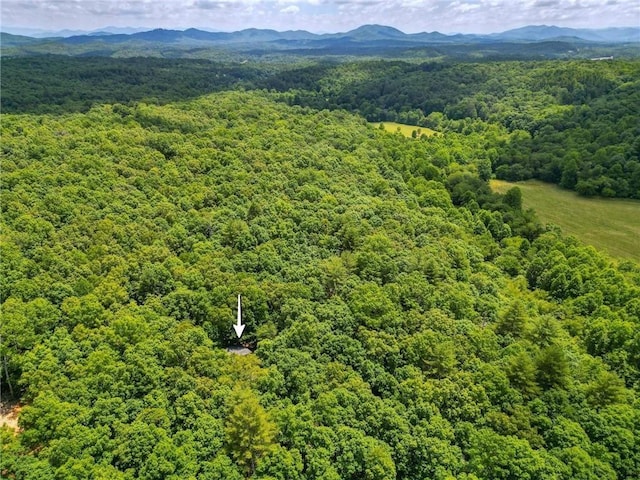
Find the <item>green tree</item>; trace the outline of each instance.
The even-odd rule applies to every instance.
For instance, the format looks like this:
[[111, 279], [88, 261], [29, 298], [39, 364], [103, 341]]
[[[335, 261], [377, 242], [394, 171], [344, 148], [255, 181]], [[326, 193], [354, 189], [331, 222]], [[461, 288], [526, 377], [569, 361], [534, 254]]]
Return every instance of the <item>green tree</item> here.
[[428, 375], [440, 378], [452, 372], [456, 364], [455, 348], [452, 342], [430, 329], [415, 335], [410, 339], [407, 348], [407, 356], [410, 362], [423, 370]]
[[557, 473], [552, 463], [547, 460], [544, 455], [532, 449], [527, 441], [511, 436], [501, 436], [488, 429], [480, 429], [472, 435], [470, 448], [468, 452], [470, 472], [475, 474], [480, 478], [499, 480], [506, 480], [526, 478], [534, 479], [551, 478]]
[[512, 303], [504, 314], [500, 318], [496, 326], [496, 332], [503, 336], [507, 336], [511, 339], [516, 339], [522, 336], [525, 331], [528, 316], [525, 305], [521, 300], [517, 299]]
[[558, 387], [562, 388], [567, 386], [570, 372], [568, 359], [562, 347], [558, 345], [551, 345], [540, 352], [536, 360], [536, 369], [537, 367], [536, 379], [537, 383], [544, 389], [549, 389], [554, 387]]
[[504, 197], [504, 203], [512, 208], [516, 210], [522, 210], [522, 193], [520, 187], [513, 187], [507, 191]]
[[624, 382], [618, 376], [611, 372], [603, 371], [593, 381], [588, 384], [586, 391], [588, 401], [593, 405], [601, 407], [620, 402], [624, 399], [625, 395]]
[[519, 390], [528, 398], [533, 398], [541, 391], [536, 381], [536, 365], [527, 351], [523, 351], [510, 358], [506, 369], [509, 380], [512, 385]]
[[363, 435], [360, 431], [345, 427], [339, 427], [337, 431], [336, 458], [335, 464], [341, 479], [356, 480], [360, 479], [367, 480], [391, 480], [396, 478], [396, 471], [389, 446], [371, 437]]
[[244, 471], [248, 477], [253, 475], [256, 470], [259, 460], [275, 445], [276, 427], [260, 404], [257, 395], [251, 390], [244, 388], [237, 388], [229, 398], [230, 409], [225, 428], [225, 442], [231, 456]]

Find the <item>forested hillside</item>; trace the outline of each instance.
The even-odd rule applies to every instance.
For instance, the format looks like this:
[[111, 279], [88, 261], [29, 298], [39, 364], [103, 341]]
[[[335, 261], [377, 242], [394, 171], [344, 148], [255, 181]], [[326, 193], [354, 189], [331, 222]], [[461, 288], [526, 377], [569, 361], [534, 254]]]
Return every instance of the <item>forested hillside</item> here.
[[[517, 187], [502, 196], [491, 193], [486, 182], [507, 127], [481, 121], [453, 120], [443, 134], [412, 140], [376, 129], [354, 114], [285, 105], [286, 95], [263, 92], [227, 92], [162, 106], [145, 103], [97, 105], [82, 114], [2, 114], [2, 226], [0, 290], [2, 305], [2, 393], [22, 402], [19, 434], [2, 428], [1, 476], [19, 479], [370, 479], [637, 479], [640, 475], [640, 265], [618, 263], [552, 229], [544, 230], [532, 212], [523, 211]], [[233, 328], [236, 294], [242, 294], [246, 342], [255, 352], [243, 358], [227, 353], [225, 347], [238, 344]]]
[[345, 64], [337, 66], [317, 65], [283, 72], [266, 80], [268, 86], [283, 91], [295, 91], [292, 103], [320, 108], [342, 108], [360, 113], [371, 121], [394, 121], [444, 130], [453, 128], [449, 120], [466, 120], [465, 131], [475, 128], [469, 122], [481, 122], [500, 126], [510, 133], [507, 141], [496, 144], [500, 156], [493, 162], [493, 170], [499, 179], [516, 180], [535, 178], [554, 183], [589, 196], [640, 198], [640, 61], [536, 62], [430, 63], [416, 64], [377, 61]]
[[[131, 59], [92, 57], [75, 58], [62, 56], [47, 55], [32, 57], [2, 58], [2, 110], [8, 113], [61, 113], [73, 111], [88, 111], [95, 103], [125, 103], [143, 100], [152, 103], [163, 103], [200, 96], [204, 94], [232, 88], [253, 81], [260, 74], [260, 70], [253, 66], [196, 60], [163, 59], [142, 57]], [[265, 73], [269, 71], [268, 67], [262, 67]]]
[[640, 198], [640, 60], [588, 61], [485, 61], [477, 63], [444, 61], [436, 58], [425, 62], [385, 61], [329, 62], [306, 59], [297, 63], [224, 63], [201, 60], [138, 58], [129, 59], [42, 56], [2, 59], [2, 107], [5, 112], [47, 113], [88, 110], [95, 102], [124, 103], [139, 101], [160, 104], [228, 89], [277, 90], [289, 104], [324, 109], [344, 109], [361, 115], [371, 122], [390, 121], [431, 128], [444, 132], [465, 133], [499, 129], [492, 144], [491, 171], [499, 178], [512, 181], [534, 178], [558, 184], [586, 196]]

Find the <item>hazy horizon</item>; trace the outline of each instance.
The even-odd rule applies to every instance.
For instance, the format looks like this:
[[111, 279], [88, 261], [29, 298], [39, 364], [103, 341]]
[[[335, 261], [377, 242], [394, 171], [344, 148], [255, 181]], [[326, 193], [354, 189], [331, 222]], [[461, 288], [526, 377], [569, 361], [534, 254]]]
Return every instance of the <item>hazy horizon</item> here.
[[[112, 25], [108, 25], [98, 28], [90, 30], [72, 29], [50, 30], [40, 29], [34, 29], [27, 27], [6, 27], [3, 25], [0, 29], [1, 32], [17, 35], [37, 37], [43, 37], [49, 34], [55, 34], [66, 37], [77, 35], [97, 33], [102, 31], [109, 32], [117, 30], [116, 34], [130, 34], [160, 29], [169, 30], [184, 31], [192, 28], [213, 33], [231, 33], [252, 28], [261, 29], [258, 27], [253, 27], [249, 26], [236, 30], [218, 30], [205, 27], [192, 27], [178, 28], [156, 27], [135, 27], [127, 26], [117, 27]], [[446, 35], [467, 34], [487, 35], [498, 34], [511, 30], [528, 27], [549, 27], [603, 30], [615, 28], [619, 29], [628, 28], [640, 28], [639, 26], [627, 26], [623, 25], [619, 26], [603, 27], [567, 27], [560, 25], [532, 25], [523, 25], [500, 31], [486, 33], [472, 32], [442, 32], [437, 30], [418, 32], [402, 32], [406, 33], [441, 33]], [[328, 34], [337, 34], [344, 33], [368, 25], [377, 25], [385, 27], [389, 25], [371, 24], [363, 24], [350, 30], [334, 31], [314, 31], [303, 29], [293, 29], [285, 30], [271, 29], [279, 32], [290, 31], [306, 31], [310, 33], [319, 35]], [[264, 27], [265, 31], [270, 28]]]
[[515, 2], [504, 0], [466, 0], [462, 1], [420, 0], [173, 0], [162, 2], [143, 0], [111, 1], [105, 0], [4, 0], [0, 3], [1, 15], [1, 30], [13, 33], [27, 32], [96, 31], [107, 28], [126, 28], [141, 30], [160, 28], [180, 30], [195, 28], [211, 31], [228, 32], [252, 28], [266, 28], [280, 31], [291, 30], [304, 30], [315, 33], [345, 32], [366, 24], [388, 25], [406, 33], [429, 32], [490, 34], [530, 25], [551, 25], [560, 27], [600, 29], [614, 27], [640, 27], [640, 3], [634, 0], [538, 0]]

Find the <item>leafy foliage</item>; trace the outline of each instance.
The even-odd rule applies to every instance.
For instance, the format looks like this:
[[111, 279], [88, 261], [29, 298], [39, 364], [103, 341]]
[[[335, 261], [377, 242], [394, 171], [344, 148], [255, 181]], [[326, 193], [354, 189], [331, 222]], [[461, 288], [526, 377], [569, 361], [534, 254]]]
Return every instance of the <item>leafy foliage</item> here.
[[[478, 158], [478, 174], [484, 181], [494, 173], [498, 178], [512, 181], [534, 178], [558, 184], [586, 196], [640, 198], [640, 147], [637, 120], [640, 115], [640, 63], [637, 59], [596, 62], [586, 60], [560, 61], [485, 61], [478, 63], [433, 60], [420, 63], [395, 60], [376, 60], [341, 62], [304, 60], [249, 64], [188, 59], [70, 57], [60, 56], [38, 56], [34, 57], [3, 58], [2, 107], [5, 112], [45, 112], [88, 111], [94, 103], [125, 103], [137, 101], [164, 103], [228, 89], [267, 89], [282, 92], [281, 99], [287, 103], [320, 109], [343, 109], [360, 114], [372, 122], [392, 121], [450, 133], [482, 134], [487, 150], [485, 158]], [[161, 152], [163, 140], [155, 139]]]
[[[640, 380], [640, 269], [632, 263], [617, 265], [590, 247], [541, 228], [531, 212], [522, 212], [516, 191], [504, 197], [491, 192], [479, 176], [499, 127], [414, 139], [382, 132], [355, 115], [288, 106], [269, 93], [230, 92], [163, 106], [144, 104], [96, 106], [87, 112], [62, 115], [3, 114], [2, 224], [2, 384], [25, 404], [20, 417], [21, 434], [2, 433], [1, 475], [18, 478], [314, 479], [531, 478], [637, 478], [640, 471], [638, 388]], [[236, 294], [243, 293], [247, 341], [256, 353], [238, 358], [223, 349], [237, 343], [232, 327]]]
[[265, 80], [270, 87], [295, 92], [290, 102], [320, 108], [343, 108], [358, 112], [371, 121], [392, 121], [449, 131], [467, 131], [478, 128], [478, 121], [501, 125], [511, 132], [507, 140], [493, 145], [499, 155], [491, 159], [494, 172], [500, 179], [515, 180], [536, 178], [555, 183], [589, 196], [640, 198], [639, 156], [637, 124], [640, 87], [638, 61], [541, 63], [525, 62], [465, 64], [459, 63], [415, 63], [375, 61], [340, 65], [315, 66], [285, 71]]

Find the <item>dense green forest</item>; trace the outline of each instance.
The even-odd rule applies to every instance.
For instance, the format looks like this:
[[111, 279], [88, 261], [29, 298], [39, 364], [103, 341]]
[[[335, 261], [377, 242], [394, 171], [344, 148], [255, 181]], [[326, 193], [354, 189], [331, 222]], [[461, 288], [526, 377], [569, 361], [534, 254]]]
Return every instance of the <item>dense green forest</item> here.
[[55, 113], [78, 111], [88, 111], [95, 103], [124, 103], [143, 100], [154, 103], [162, 103], [196, 97], [204, 94], [251, 84], [261, 73], [265, 75], [274, 67], [263, 66], [261, 70], [253, 66], [198, 60], [162, 59], [141, 57], [128, 59], [97, 57], [71, 57], [47, 55], [30, 57], [2, 58], [2, 108], [4, 112]]
[[478, 122], [502, 126], [509, 136], [495, 145], [499, 155], [491, 165], [498, 178], [509, 180], [539, 179], [555, 183], [584, 195], [640, 198], [640, 60], [608, 62], [537, 62], [429, 63], [417, 64], [377, 61], [336, 65], [316, 65], [285, 71], [267, 79], [267, 85], [278, 90], [296, 92], [290, 103], [322, 108], [342, 108], [359, 113], [371, 121], [394, 121], [446, 131], [460, 128], [456, 120], [466, 120], [462, 128], [469, 132]]
[[[424, 115], [442, 134], [413, 139], [375, 129], [360, 116], [345, 112], [313, 109], [288, 92], [224, 92], [160, 106], [152, 102], [108, 103], [75, 113], [4, 113], [2, 121], [1, 389], [22, 403], [19, 434], [2, 428], [0, 475], [18, 479], [385, 479], [637, 479], [640, 474], [640, 265], [619, 263], [537, 221], [533, 212], [523, 211], [518, 188], [494, 195], [486, 183], [496, 162], [507, 166], [498, 147], [520, 148], [521, 127], [458, 116], [447, 110], [481, 92], [466, 92]], [[244, 297], [245, 340], [255, 353], [242, 357], [226, 353], [225, 347], [239, 344], [232, 327], [238, 293]], [[637, 83], [619, 81], [638, 64], [584, 66], [616, 73], [602, 95], [637, 88]], [[542, 82], [551, 66], [535, 64], [530, 75]], [[517, 112], [524, 115], [534, 112], [540, 90]], [[469, 85], [478, 71], [496, 66], [441, 67], [469, 71]], [[582, 107], [547, 103], [559, 115]], [[502, 106], [516, 98], [505, 94]]]
[[321, 109], [344, 110], [360, 114], [370, 121], [390, 121], [431, 128], [448, 133], [494, 130], [490, 169], [499, 178], [512, 181], [534, 178], [554, 183], [588, 196], [640, 198], [640, 60], [590, 61], [485, 61], [476, 63], [432, 60], [427, 62], [383, 61], [332, 62], [304, 60], [298, 63], [224, 63], [201, 60], [139, 58], [127, 59], [42, 56], [38, 57], [3, 58], [2, 107], [5, 112], [49, 113], [88, 110], [95, 102], [122, 103], [140, 101], [163, 103], [228, 89], [267, 90], [283, 93], [281, 99], [291, 104]]

